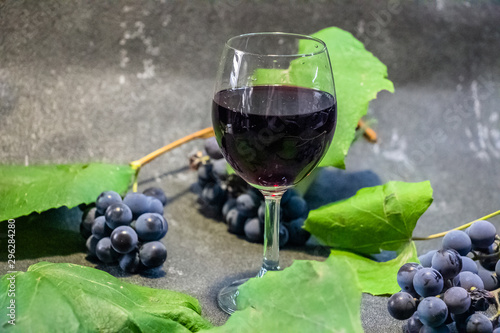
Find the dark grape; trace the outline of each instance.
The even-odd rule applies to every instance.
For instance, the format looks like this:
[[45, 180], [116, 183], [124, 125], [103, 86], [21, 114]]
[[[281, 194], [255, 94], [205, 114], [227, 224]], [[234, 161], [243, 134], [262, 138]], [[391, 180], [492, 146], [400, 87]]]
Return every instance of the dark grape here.
[[486, 248], [493, 244], [496, 234], [496, 230], [493, 224], [487, 221], [482, 221], [480, 220], [473, 223], [467, 230], [473, 246], [479, 248]]
[[236, 200], [236, 206], [238, 210], [241, 214], [245, 216], [250, 217], [256, 216], [258, 208], [258, 207], [255, 202], [255, 201], [250, 194], [241, 194]]
[[202, 191], [201, 197], [203, 201], [211, 205], [216, 205], [220, 207], [222, 207], [223, 204], [226, 198], [226, 194], [225, 192], [218, 183], [210, 183], [206, 185]]
[[198, 180], [200, 184], [203, 188], [207, 183], [211, 183], [216, 182], [215, 176], [213, 175], [212, 170], [212, 164], [203, 164], [198, 167]]
[[165, 247], [161, 242], [157, 241], [153, 241], [145, 243], [140, 247], [139, 251], [139, 255], [141, 263], [145, 266], [149, 268], [153, 268], [161, 266], [165, 261], [167, 257], [167, 251]]
[[117, 193], [113, 191], [105, 191], [100, 194], [96, 200], [96, 209], [99, 214], [103, 215], [111, 204], [119, 203], [123, 202], [121, 196]]
[[443, 238], [442, 243], [442, 249], [453, 249], [457, 251], [461, 256], [465, 256], [471, 251], [472, 245], [470, 237], [464, 232], [460, 230], [452, 230], [446, 234]]
[[92, 227], [92, 235], [97, 239], [101, 239], [105, 237], [107, 237], [111, 234], [112, 230], [108, 225], [104, 216], [101, 216], [96, 218], [94, 223]]
[[420, 320], [424, 325], [434, 327], [439, 327], [444, 323], [448, 316], [448, 309], [444, 301], [436, 297], [425, 297], [419, 304], [417, 308], [418, 315]]
[[408, 293], [404, 292], [399, 292], [392, 295], [389, 299], [388, 303], [387, 308], [391, 316], [396, 319], [400, 320], [404, 320], [410, 318], [415, 312], [417, 308], [416, 302], [412, 295]]
[[479, 269], [478, 273], [477, 273], [483, 282], [485, 290], [492, 291], [500, 287], [499, 281], [496, 274], [495, 273], [485, 269]]
[[470, 307], [471, 303], [471, 299], [468, 292], [464, 288], [460, 287], [452, 287], [445, 292], [443, 296], [443, 300], [448, 307], [449, 312], [456, 314], [461, 314], [466, 312]]
[[222, 216], [225, 221], [226, 219], [227, 213], [232, 209], [236, 207], [236, 199], [232, 198], [229, 198], [224, 204], [222, 208]]
[[406, 329], [407, 333], [419, 333], [421, 328], [423, 325], [421, 321], [420, 322], [418, 314], [416, 311], [408, 320], [406, 324]]
[[478, 313], [474, 313], [476, 314], [473, 314], [467, 319], [466, 324], [466, 329], [467, 333], [483, 333], [492, 332], [493, 330], [493, 325], [489, 319], [484, 314]]
[[121, 254], [125, 254], [130, 252], [135, 249], [138, 243], [138, 237], [136, 231], [129, 226], [119, 226], [112, 231], [110, 238], [113, 249], [117, 252]]
[[462, 260], [460, 254], [456, 250], [452, 249], [443, 249], [436, 252], [433, 257], [431, 263], [433, 268], [440, 272], [444, 279], [449, 279], [453, 278], [459, 274], [462, 268]]
[[93, 207], [88, 209], [83, 213], [82, 217], [82, 221], [80, 225], [80, 231], [83, 237], [87, 239], [92, 233], [92, 227], [94, 223], [96, 216], [96, 207]]
[[432, 263], [432, 259], [437, 250], [431, 250], [425, 254], [418, 257], [419, 260], [421, 265], [424, 267], [431, 267]]
[[500, 333], [500, 327], [495, 329], [494, 329], [492, 333]]
[[119, 265], [122, 270], [129, 273], [133, 273], [134, 274], [139, 272], [144, 268], [145, 268], [140, 261], [139, 253], [137, 250], [133, 250], [133, 251], [128, 253], [121, 256], [119, 260]]
[[289, 239], [289, 232], [287, 228], [284, 224], [280, 223], [279, 226], [279, 246], [282, 247], [286, 245]]
[[310, 237], [310, 233], [304, 229], [303, 230], [304, 221], [305, 223], [305, 218], [300, 218], [293, 220], [286, 224], [287, 227], [289, 232], [289, 243], [293, 245], [299, 245], [299, 246], [303, 245], [308, 241]]
[[99, 260], [106, 264], [110, 264], [115, 263], [119, 256], [119, 254], [112, 248], [111, 241], [109, 237], [105, 237], [105, 238], [100, 239], [96, 245], [95, 253]]
[[107, 225], [112, 229], [122, 225], [129, 225], [132, 221], [133, 216], [131, 210], [126, 204], [122, 203], [116, 203], [110, 205], [106, 210], [105, 217]]
[[472, 272], [476, 274], [478, 273], [478, 270], [477, 265], [475, 261], [468, 257], [462, 256], [462, 271], [468, 271]]
[[204, 147], [209, 157], [215, 160], [222, 159], [223, 157], [222, 153], [215, 137], [211, 137], [209, 138], [204, 140]]
[[484, 284], [481, 279], [478, 275], [471, 272], [465, 271], [464, 271], [458, 274], [458, 276], [459, 282], [461, 287], [467, 290], [471, 290], [472, 286], [478, 289], [484, 289]]
[[265, 222], [265, 211], [266, 207], [265, 206], [265, 202], [262, 202], [258, 209], [258, 213], [257, 215], [260, 221], [263, 223]]
[[414, 263], [406, 263], [400, 268], [397, 274], [397, 282], [400, 287], [403, 291], [411, 293], [415, 291], [413, 284], [413, 279], [417, 271], [423, 268], [420, 264]]
[[244, 228], [244, 232], [247, 240], [251, 241], [252, 242], [262, 242], [263, 240], [263, 226], [261, 222], [259, 221], [258, 217], [248, 219], [245, 223]]
[[138, 236], [141, 241], [154, 241], [159, 240], [165, 236], [168, 230], [168, 223], [162, 215], [155, 213], [145, 213], [138, 217], [135, 223], [135, 228]]
[[247, 216], [243, 215], [237, 208], [232, 208], [227, 214], [226, 218], [226, 222], [228, 226], [228, 231], [235, 234], [240, 235], [244, 235], [244, 229], [245, 223], [247, 219]]
[[96, 246], [99, 240], [95, 236], [91, 235], [87, 240], [86, 243], [86, 247], [88, 251], [89, 255], [95, 256], [96, 254]]
[[167, 198], [164, 192], [161, 188], [157, 187], [150, 187], [143, 191], [143, 194], [147, 196], [154, 197], [159, 200], [162, 204], [164, 207], [167, 203]]
[[226, 180], [228, 176], [227, 166], [228, 166], [227, 162], [223, 159], [221, 159], [213, 161], [213, 164], [212, 171], [214, 175], [215, 176], [221, 180]]
[[302, 197], [298, 196], [292, 196], [288, 201], [283, 207], [283, 214], [285, 220], [290, 221], [301, 217], [305, 217], [308, 212], [308, 206], [306, 201]]
[[415, 291], [421, 296], [425, 297], [438, 295], [443, 289], [444, 285], [444, 281], [442, 275], [436, 270], [432, 268], [421, 268], [414, 276], [413, 283]]
[[292, 187], [291, 189], [288, 189], [283, 195], [281, 199], [281, 205], [286, 205], [291, 198], [299, 195], [296, 190], [295, 191]]
[[436, 327], [432, 327], [424, 325], [421, 328], [419, 332], [420, 333], [449, 333], [450, 331], [451, 330], [447, 326], [443, 324], [443, 325]]

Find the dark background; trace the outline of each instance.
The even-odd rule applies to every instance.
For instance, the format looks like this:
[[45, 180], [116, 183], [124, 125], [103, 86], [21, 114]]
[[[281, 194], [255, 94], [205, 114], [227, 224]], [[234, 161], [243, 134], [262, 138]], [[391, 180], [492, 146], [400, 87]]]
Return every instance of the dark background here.
[[[434, 203], [419, 221], [414, 235], [425, 235], [449, 229], [499, 209], [500, 195], [500, 109], [500, 2], [496, 1], [242, 1], [21, 1], [0, 1], [0, 162], [11, 164], [63, 163], [96, 161], [126, 163], [187, 134], [210, 125], [210, 111], [213, 82], [223, 43], [230, 37], [241, 33], [263, 31], [283, 31], [309, 34], [330, 26], [337, 26], [352, 33], [388, 67], [389, 78], [394, 82], [396, 93], [383, 92], [370, 104], [369, 117], [377, 121], [372, 125], [380, 137], [377, 145], [360, 140], [353, 145], [346, 162], [348, 172], [368, 170], [383, 182], [391, 180], [415, 181], [430, 180], [434, 190]], [[260, 264], [261, 246], [241, 240], [225, 232], [225, 226], [203, 217], [194, 208], [195, 197], [187, 188], [197, 177], [187, 169], [187, 155], [203, 146], [200, 140], [171, 152], [142, 169], [140, 188], [161, 185], [173, 200], [165, 213], [172, 228], [165, 240], [169, 253], [164, 277], [125, 276], [114, 268], [100, 267], [129, 281], [145, 285], [182, 291], [198, 297], [205, 314], [215, 324], [223, 323], [227, 318], [215, 305], [215, 295], [219, 288], [236, 277], [253, 274]], [[68, 262], [94, 266], [81, 250], [82, 244], [75, 232], [56, 230], [41, 241], [27, 220], [19, 233], [18, 270], [40, 260]], [[400, 332], [400, 324], [385, 313], [386, 299], [364, 296], [362, 314], [366, 332]], [[282, 250], [282, 266], [289, 266], [294, 259], [322, 257], [316, 247]], [[70, 230], [79, 212], [58, 210], [47, 219], [65, 219]], [[347, 178], [351, 187], [369, 184], [374, 180], [357, 177]], [[439, 241], [417, 244], [420, 253], [439, 245]]]

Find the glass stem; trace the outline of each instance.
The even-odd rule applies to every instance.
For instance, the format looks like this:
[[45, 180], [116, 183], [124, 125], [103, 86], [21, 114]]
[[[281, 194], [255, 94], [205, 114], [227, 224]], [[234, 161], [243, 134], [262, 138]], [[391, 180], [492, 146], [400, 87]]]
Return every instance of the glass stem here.
[[280, 212], [280, 201], [283, 193], [271, 193], [263, 192], [265, 199], [265, 216], [264, 239], [264, 244], [263, 263], [258, 276], [261, 277], [268, 271], [272, 271], [279, 270], [279, 234]]

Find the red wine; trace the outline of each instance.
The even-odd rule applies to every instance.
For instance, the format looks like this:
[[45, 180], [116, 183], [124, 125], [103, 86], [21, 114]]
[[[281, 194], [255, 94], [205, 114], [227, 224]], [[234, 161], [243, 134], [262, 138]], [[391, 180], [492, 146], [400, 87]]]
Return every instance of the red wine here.
[[287, 86], [272, 86], [258, 86], [224, 90], [215, 94], [212, 112], [213, 124], [217, 140], [228, 163], [249, 183], [260, 188], [265, 187], [288, 187], [294, 185], [308, 175], [320, 161], [330, 145], [336, 125], [336, 98], [328, 93], [312, 89]]

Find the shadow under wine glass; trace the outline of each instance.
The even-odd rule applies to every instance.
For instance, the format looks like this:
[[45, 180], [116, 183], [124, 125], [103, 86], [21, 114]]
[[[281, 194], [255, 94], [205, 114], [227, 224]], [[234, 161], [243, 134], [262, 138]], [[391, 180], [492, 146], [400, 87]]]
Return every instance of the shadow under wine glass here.
[[[226, 160], [240, 177], [263, 194], [265, 199], [264, 248], [262, 266], [257, 276], [261, 277], [268, 271], [279, 270], [279, 231], [280, 201], [283, 193], [306, 177], [319, 163], [329, 147], [335, 130], [337, 116], [335, 90], [329, 55], [325, 43], [317, 38], [295, 34], [271, 32], [247, 34], [234, 37], [226, 42], [218, 70], [212, 107], [212, 120], [217, 141]], [[233, 313], [237, 308], [238, 287], [248, 279], [241, 279], [220, 290], [218, 297], [219, 306], [227, 313]]]

